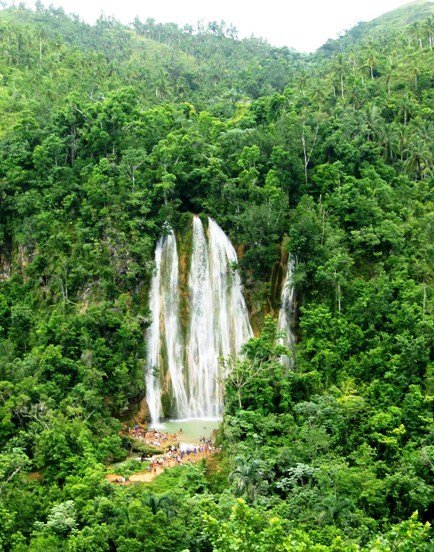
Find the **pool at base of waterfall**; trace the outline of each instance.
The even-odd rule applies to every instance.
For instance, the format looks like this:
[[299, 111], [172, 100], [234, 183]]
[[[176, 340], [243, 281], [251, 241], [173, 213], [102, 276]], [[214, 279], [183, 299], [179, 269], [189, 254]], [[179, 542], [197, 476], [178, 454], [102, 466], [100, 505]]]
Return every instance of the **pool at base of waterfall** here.
[[201, 436], [202, 437], [210, 438], [214, 430], [217, 430], [221, 422], [221, 418], [187, 418], [181, 419], [167, 420], [157, 424], [153, 424], [151, 427], [163, 432], [172, 433], [170, 434], [176, 433], [179, 441], [195, 444], [199, 444]]

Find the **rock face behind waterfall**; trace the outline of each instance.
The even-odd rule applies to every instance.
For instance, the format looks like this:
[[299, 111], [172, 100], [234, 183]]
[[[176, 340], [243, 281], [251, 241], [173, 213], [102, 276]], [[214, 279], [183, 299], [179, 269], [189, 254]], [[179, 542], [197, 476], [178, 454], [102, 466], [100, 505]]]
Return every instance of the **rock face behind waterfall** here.
[[156, 422], [161, 418], [167, 416], [202, 418], [220, 416], [222, 408], [222, 384], [219, 372], [219, 357], [237, 354], [252, 334], [247, 309], [242, 292], [241, 279], [234, 265], [237, 261], [237, 255], [229, 239], [215, 221], [208, 219], [208, 232], [204, 229], [201, 219], [195, 215], [192, 224], [191, 247], [188, 265], [186, 309], [188, 319], [187, 324], [181, 324], [179, 297], [180, 293], [179, 263], [176, 238], [172, 231], [158, 241], [155, 254], [155, 271], [151, 286], [149, 303], [152, 316], [152, 321], [147, 333], [148, 360], [146, 374], [147, 400], [152, 421]]

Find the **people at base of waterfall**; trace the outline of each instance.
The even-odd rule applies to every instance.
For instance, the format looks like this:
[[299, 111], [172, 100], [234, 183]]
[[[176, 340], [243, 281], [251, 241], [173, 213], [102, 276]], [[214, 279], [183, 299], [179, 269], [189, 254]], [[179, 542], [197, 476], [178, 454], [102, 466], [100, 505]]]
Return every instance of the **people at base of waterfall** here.
[[155, 428], [151, 428], [146, 430], [139, 425], [140, 424], [136, 424], [127, 430], [129, 436], [137, 440], [139, 440], [150, 446], [157, 448], [165, 447], [170, 444], [177, 442], [178, 438], [176, 433], [167, 433], [160, 431]]
[[[190, 461], [196, 461], [215, 452], [220, 452], [222, 447], [214, 447], [210, 440], [205, 439], [206, 443], [198, 446], [191, 446], [184, 450], [174, 445], [165, 454], [159, 455], [153, 455], [151, 458], [147, 459], [143, 456], [139, 459], [140, 461], [149, 460], [149, 464], [146, 468], [147, 472], [156, 476], [161, 471], [178, 465], [179, 466]], [[130, 483], [129, 479], [124, 477], [117, 478], [112, 482], [117, 483], [126, 484]]]
[[162, 455], [151, 457], [150, 462], [151, 469], [158, 467], [170, 467], [173, 462], [180, 464], [184, 461], [194, 460], [199, 455], [207, 455], [219, 449], [216, 449], [209, 443], [205, 445], [186, 447], [188, 448], [180, 450], [174, 445], [172, 445], [169, 451]]

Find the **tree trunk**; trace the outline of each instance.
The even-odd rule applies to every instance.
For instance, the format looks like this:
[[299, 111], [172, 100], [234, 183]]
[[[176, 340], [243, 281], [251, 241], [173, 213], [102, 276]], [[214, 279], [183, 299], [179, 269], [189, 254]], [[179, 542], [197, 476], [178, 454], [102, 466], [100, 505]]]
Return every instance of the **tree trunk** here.
[[309, 161], [307, 155], [306, 147], [306, 143], [304, 134], [304, 130], [303, 129], [302, 136], [303, 153], [304, 157], [304, 166], [305, 180], [306, 186], [308, 183], [308, 174], [307, 169]]

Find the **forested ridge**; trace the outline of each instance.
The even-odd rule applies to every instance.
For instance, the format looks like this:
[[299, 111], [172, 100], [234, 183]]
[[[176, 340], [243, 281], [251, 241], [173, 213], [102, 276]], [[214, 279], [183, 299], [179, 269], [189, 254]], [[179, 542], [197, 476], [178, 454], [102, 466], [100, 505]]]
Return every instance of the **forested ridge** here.
[[[180, 551], [200, 552], [431, 551], [434, 544], [431, 522], [434, 517], [434, 391], [432, 291], [433, 73], [433, 4], [419, 1], [354, 29], [310, 55], [274, 47], [257, 38], [238, 40], [236, 30], [223, 22], [182, 28], [148, 19], [125, 26], [110, 18], [100, 18], [93, 27], [59, 9], [11, 7], [0, 11], [0, 551]], [[120, 430], [136, 413], [145, 394], [146, 331], [151, 319], [148, 301], [156, 240], [164, 233], [166, 222], [182, 234], [194, 213], [216, 219], [238, 248], [239, 267], [255, 332], [226, 381], [224, 419], [217, 439], [222, 452], [193, 466], [178, 466], [149, 485], [116, 486], [105, 480], [106, 464], [126, 458], [131, 444]], [[295, 261], [296, 339], [293, 369], [281, 365], [282, 347], [276, 340], [280, 266], [288, 254]]]

